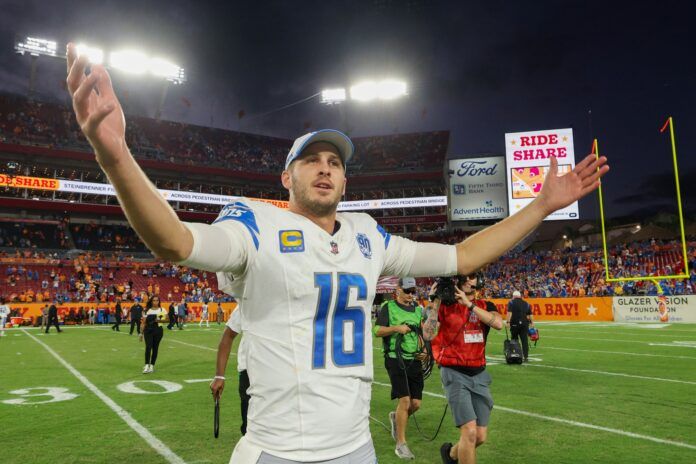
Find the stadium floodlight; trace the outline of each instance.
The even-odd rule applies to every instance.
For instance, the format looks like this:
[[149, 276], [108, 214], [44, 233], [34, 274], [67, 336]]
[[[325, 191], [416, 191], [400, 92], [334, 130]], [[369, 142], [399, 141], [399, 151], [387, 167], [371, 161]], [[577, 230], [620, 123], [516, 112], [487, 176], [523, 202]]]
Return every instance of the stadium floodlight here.
[[101, 49], [89, 46], [83, 43], [79, 43], [81, 44], [76, 45], [76, 49], [78, 56], [86, 55], [89, 60], [91, 64], [103, 64], [104, 53]]
[[155, 76], [162, 77], [176, 84], [185, 81], [184, 69], [171, 62], [161, 58], [150, 59], [148, 64], [150, 72]]
[[149, 60], [145, 54], [141, 52], [133, 50], [124, 50], [126, 51], [111, 52], [109, 63], [111, 67], [128, 73], [137, 74], [144, 74], [148, 69]]
[[43, 55], [55, 57], [57, 56], [57, 43], [51, 40], [33, 37], [18, 37], [15, 41], [15, 51], [23, 55], [28, 52], [32, 56], [38, 56]]
[[341, 103], [346, 100], [346, 88], [336, 88], [334, 89], [326, 89], [321, 92], [321, 96], [322, 98], [321, 102], [329, 105]]
[[350, 92], [351, 99], [366, 102], [378, 99], [381, 100], [393, 100], [407, 95], [407, 86], [405, 82], [393, 79], [386, 79], [378, 82], [372, 81], [362, 82], [351, 87]]
[[350, 91], [350, 96], [352, 100], [363, 101], [365, 102], [373, 100], [377, 98], [378, 91], [378, 87], [376, 82], [372, 81], [366, 81], [355, 85], [351, 86]]
[[382, 81], [378, 83], [377, 88], [378, 86], [377, 94], [379, 99], [384, 100], [391, 100], [402, 97], [407, 95], [407, 86], [405, 82], [392, 79], [388, 79]]

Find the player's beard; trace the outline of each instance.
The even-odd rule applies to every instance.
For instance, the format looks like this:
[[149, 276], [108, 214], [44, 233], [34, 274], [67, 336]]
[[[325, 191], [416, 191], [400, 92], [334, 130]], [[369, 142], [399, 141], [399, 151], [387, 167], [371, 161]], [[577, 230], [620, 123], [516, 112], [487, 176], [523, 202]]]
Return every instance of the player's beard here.
[[292, 191], [295, 203], [303, 209], [306, 210], [319, 217], [326, 216], [335, 213], [335, 212], [340, 201], [340, 195], [326, 197], [315, 199], [311, 198], [311, 193], [312, 185], [309, 183], [303, 184], [294, 179]]

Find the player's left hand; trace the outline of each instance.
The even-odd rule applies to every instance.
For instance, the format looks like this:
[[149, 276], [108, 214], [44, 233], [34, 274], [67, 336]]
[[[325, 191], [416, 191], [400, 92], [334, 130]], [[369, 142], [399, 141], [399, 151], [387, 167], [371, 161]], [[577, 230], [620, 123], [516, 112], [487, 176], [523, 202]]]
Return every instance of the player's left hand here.
[[566, 207], [598, 188], [600, 183], [599, 179], [610, 170], [606, 163], [608, 158], [602, 156], [598, 158], [591, 153], [586, 158], [576, 165], [572, 171], [562, 176], [558, 176], [558, 162], [555, 157], [551, 157], [549, 170], [537, 199], [542, 205], [547, 215]]

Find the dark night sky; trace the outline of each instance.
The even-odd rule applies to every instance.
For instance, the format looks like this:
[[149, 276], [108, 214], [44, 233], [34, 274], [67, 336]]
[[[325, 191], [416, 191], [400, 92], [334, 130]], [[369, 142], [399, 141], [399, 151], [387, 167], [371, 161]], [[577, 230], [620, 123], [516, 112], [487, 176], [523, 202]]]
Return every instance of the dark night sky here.
[[[0, 90], [26, 94], [30, 59], [12, 54], [14, 33], [47, 37], [60, 43], [78, 39], [107, 48], [130, 45], [167, 56], [187, 69], [189, 82], [168, 92], [162, 118], [291, 138], [299, 136], [308, 120], [314, 127], [336, 127], [356, 136], [445, 129], [451, 130], [450, 158], [486, 152], [504, 154], [504, 132], [573, 127], [577, 160], [590, 149], [592, 136], [599, 137], [601, 151], [609, 156], [613, 169], [605, 184], [611, 216], [642, 209], [676, 211], [668, 135], [657, 132], [668, 115], [674, 115], [685, 209], [696, 212], [696, 196], [691, 185], [696, 176], [696, 40], [688, 2], [595, 2], [589, 1], [479, 2], [428, 0], [213, 2], [169, 1], [74, 1], [0, 0]], [[312, 95], [325, 87], [346, 85], [362, 78], [399, 77], [409, 82], [410, 96], [401, 101], [369, 106], [349, 103], [341, 108], [321, 106], [316, 99], [267, 115], [263, 113]], [[160, 91], [160, 83], [112, 74], [127, 111], [153, 116]], [[45, 96], [63, 99], [64, 61], [47, 59], [40, 61], [38, 91]], [[595, 216], [596, 198], [582, 202], [582, 215]], [[191, 102], [190, 108], [182, 103], [182, 96]], [[241, 109], [247, 114], [240, 120], [237, 115]]]

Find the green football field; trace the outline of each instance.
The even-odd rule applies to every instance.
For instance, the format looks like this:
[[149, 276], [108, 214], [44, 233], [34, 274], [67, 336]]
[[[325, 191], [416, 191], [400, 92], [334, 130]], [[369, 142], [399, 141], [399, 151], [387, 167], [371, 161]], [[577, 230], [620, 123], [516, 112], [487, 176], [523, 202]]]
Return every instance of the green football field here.
[[[213, 406], [207, 383], [214, 372], [216, 345], [223, 326], [200, 329], [192, 324], [182, 331], [165, 331], [155, 374], [141, 375], [144, 345], [126, 332], [114, 333], [108, 328], [68, 327], [60, 334], [42, 335], [38, 329], [10, 329], [0, 342], [0, 463], [227, 463], [239, 433], [239, 408], [234, 356], [229, 363], [227, 388], [221, 403], [221, 438], [212, 437]], [[501, 362], [503, 333], [492, 333], [488, 340], [489, 370], [493, 378], [492, 390], [496, 405], [491, 417], [488, 442], [478, 450], [479, 463], [696, 463], [696, 325], [539, 324], [541, 336], [538, 346], [530, 350], [530, 364], [512, 367]], [[375, 382], [372, 399], [372, 432], [380, 463], [399, 463], [389, 432], [382, 427], [394, 405], [389, 398], [388, 379], [380, 352], [375, 350]], [[408, 440], [418, 463], [439, 463], [440, 443], [457, 439], [457, 434], [448, 411], [439, 436], [431, 443], [418, 435], [413, 419], [409, 422]], [[426, 384], [422, 409], [416, 415], [421, 428], [429, 436], [435, 431], [445, 406], [437, 368]]]

